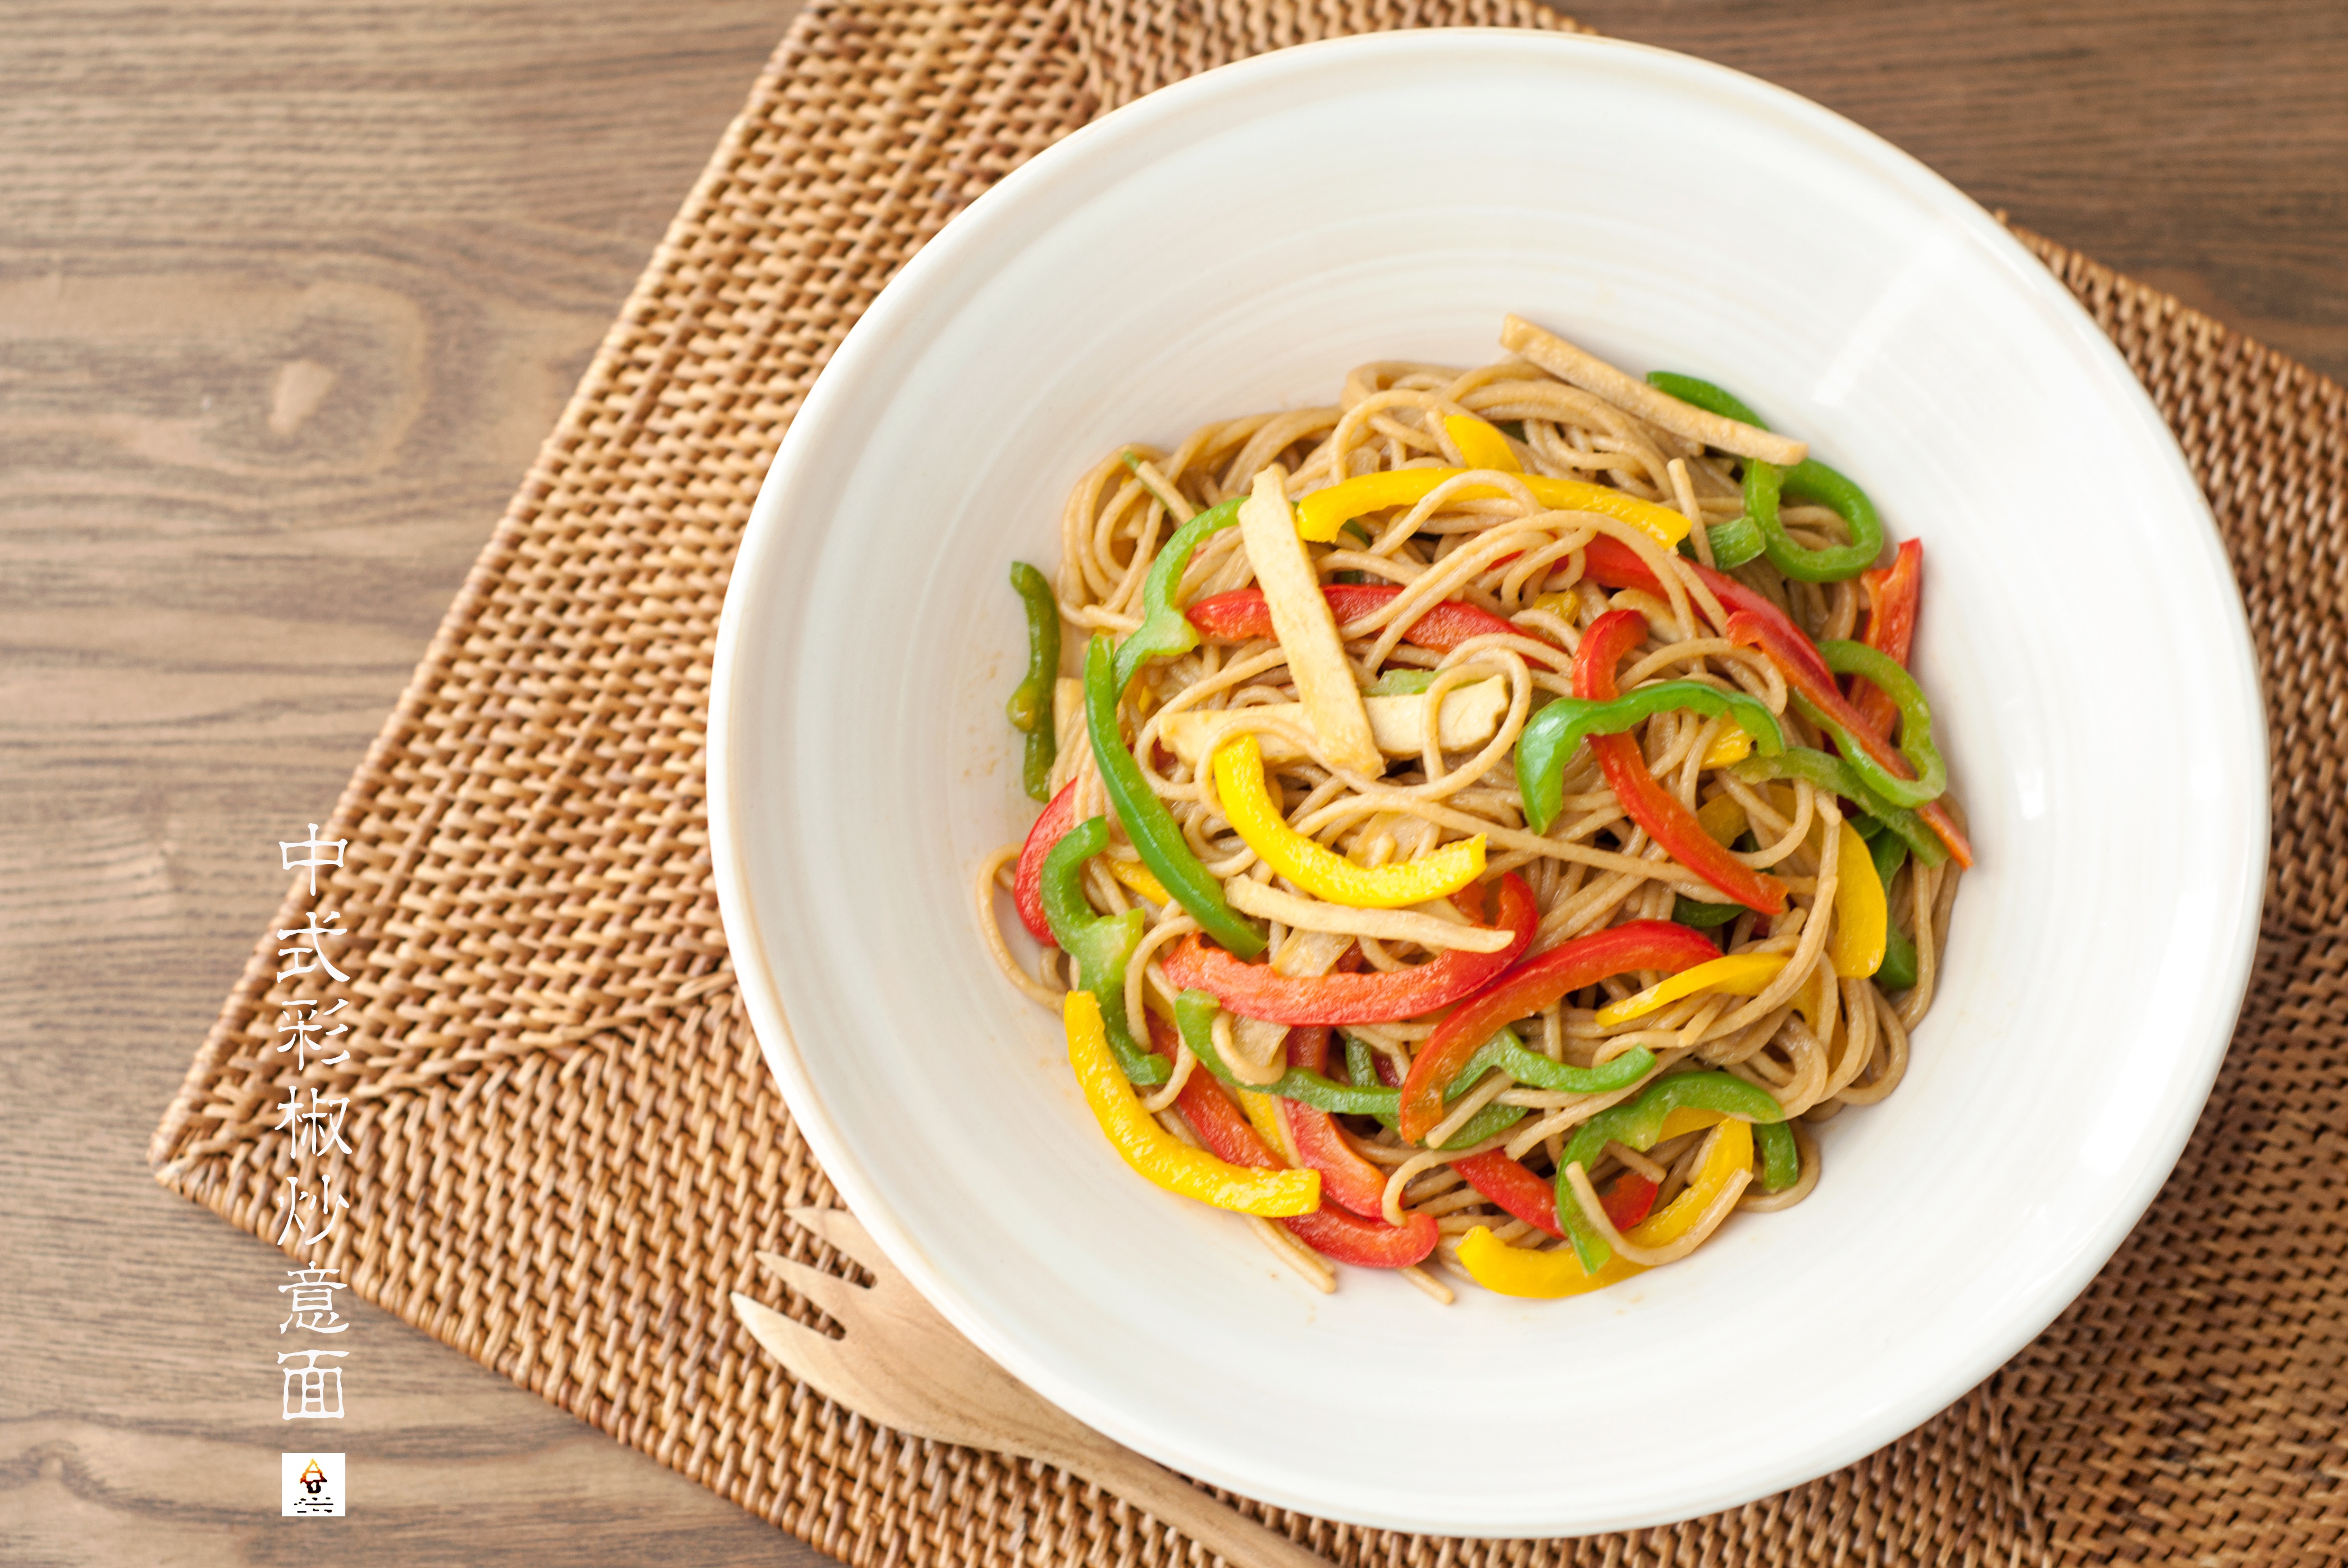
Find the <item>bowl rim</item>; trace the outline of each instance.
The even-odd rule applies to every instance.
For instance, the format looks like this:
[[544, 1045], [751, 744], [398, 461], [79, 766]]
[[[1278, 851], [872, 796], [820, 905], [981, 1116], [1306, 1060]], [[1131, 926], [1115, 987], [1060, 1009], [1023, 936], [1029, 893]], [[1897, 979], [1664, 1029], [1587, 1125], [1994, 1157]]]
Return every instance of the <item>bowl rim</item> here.
[[[2201, 541], [2222, 581], [2232, 579], [2208, 504], [2165, 420], [2109, 337], [2010, 230], [1938, 173], [1869, 130], [1787, 88], [1695, 57], [1624, 40], [1536, 29], [1463, 27], [1353, 35], [1260, 54], [1170, 84], [1078, 129], [994, 183], [909, 260], [850, 330], [793, 420], [761, 486], [731, 576], [714, 654], [706, 757], [713, 877], [737, 980], [765, 1059], [823, 1171], [892, 1260], [955, 1326], [1022, 1382], [1087, 1425], [1147, 1453], [1153, 1433], [1127, 1410], [1034, 1363], [975, 1309], [878, 1195], [808, 1075], [761, 935], [736, 822], [734, 731], [747, 601], [789, 529], [782, 515], [797, 473], [848, 385], [892, 348], [898, 321], [968, 253], [1018, 227], [1026, 203], [1045, 200], [1063, 167], [1097, 156], [1117, 141], [1286, 77], [1345, 68], [1345, 60], [1433, 51], [1474, 55], [1500, 50], [1620, 53], [1758, 98], [1897, 183], [2003, 263], [2011, 282], [2053, 311], [2133, 418], [2154, 431], [2178, 500], [2210, 523]], [[2159, 1160], [2147, 1159], [2092, 1237], [2001, 1326], [1905, 1392], [1845, 1425], [1837, 1441], [1798, 1449], [1801, 1457], [1756, 1464], [1727, 1483], [1685, 1489], [1684, 1506], [1629, 1524], [1658, 1524], [1736, 1506], [1839, 1469], [1910, 1431], [1962, 1397], [2034, 1339], [2083, 1292], [2132, 1232], [2179, 1158], [2212, 1088], [2252, 975], [2269, 853], [2271, 801], [2263, 788], [2253, 790], [2255, 849], [2225, 899], [2249, 910], [2211, 966], [2208, 995], [2231, 998], [2227, 1024], [2168, 1084], [2160, 1105]], [[1186, 1453], [1181, 1469], [1266, 1502], [1382, 1528], [1436, 1533], [1489, 1533], [1474, 1522], [1333, 1509], [1328, 1499], [1293, 1495]], [[2268, 757], [2266, 715], [2247, 619], [2237, 595], [2225, 631], [2245, 717]]]

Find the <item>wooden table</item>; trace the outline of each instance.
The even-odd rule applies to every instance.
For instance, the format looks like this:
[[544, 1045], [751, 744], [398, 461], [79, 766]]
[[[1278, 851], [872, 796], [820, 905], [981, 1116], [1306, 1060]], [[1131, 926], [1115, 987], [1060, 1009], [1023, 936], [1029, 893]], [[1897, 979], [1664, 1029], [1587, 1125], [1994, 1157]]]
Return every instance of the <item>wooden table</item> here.
[[[633, 277], [789, 15], [790, 0], [702, 0], [689, 7], [544, 0], [139, 7], [9, 0], [0, 5], [0, 828], [10, 856], [0, 930], [0, 1560], [14, 1563], [294, 1563], [330, 1547], [342, 1563], [814, 1560], [798, 1544], [376, 1311], [355, 1308], [350, 1418], [331, 1442], [357, 1460], [353, 1518], [296, 1528], [275, 1518], [276, 1453], [296, 1444], [276, 1409], [279, 1254], [151, 1184], [146, 1140], [283, 884], [274, 845], [326, 815]], [[2339, 377], [2348, 366], [2348, 8], [2333, 0], [2228, 6], [2148, 0], [1938, 5], [1602, 0], [1580, 13], [1606, 32], [1707, 55], [1810, 95], [1889, 136], [1992, 207], [2165, 288]]]

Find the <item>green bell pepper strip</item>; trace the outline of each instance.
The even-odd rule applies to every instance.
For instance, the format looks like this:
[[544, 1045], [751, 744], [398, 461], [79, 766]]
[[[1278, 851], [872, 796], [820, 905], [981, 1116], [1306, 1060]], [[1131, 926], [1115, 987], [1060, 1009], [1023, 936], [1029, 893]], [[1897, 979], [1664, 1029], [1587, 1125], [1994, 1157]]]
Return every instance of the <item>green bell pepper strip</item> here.
[[1497, 1068], [1518, 1082], [1557, 1092], [1590, 1094], [1612, 1093], [1636, 1084], [1654, 1068], [1655, 1059], [1647, 1047], [1636, 1047], [1597, 1067], [1584, 1068], [1556, 1062], [1525, 1047], [1512, 1030], [1504, 1027], [1471, 1057], [1446, 1091], [1446, 1099], [1455, 1099], [1474, 1086], [1487, 1069]]
[[[1745, 513], [1729, 523], [1713, 525], [1706, 530], [1716, 570], [1727, 571], [1764, 555], [1766, 542], [1757, 518], [1765, 514], [1775, 519], [1782, 470], [1776, 465], [1747, 459], [1744, 475]], [[1766, 428], [1750, 407], [1715, 385], [1693, 377], [1668, 372], [1652, 372], [1647, 382], [1681, 401], [1762, 429]]]
[[1901, 843], [1926, 865], [1937, 865], [1946, 859], [1946, 851], [1936, 834], [1914, 812], [1890, 805], [1875, 793], [1845, 759], [1812, 748], [1796, 747], [1773, 757], [1751, 756], [1727, 770], [1744, 782], [1754, 783], [1795, 778], [1853, 801], [1866, 818], [1880, 825], [1885, 836]]
[[1879, 987], [1887, 993], [1911, 989], [1918, 982], [1919, 954], [1914, 942], [1895, 924], [1887, 922], [1885, 953], [1873, 979]]
[[1174, 1012], [1179, 1031], [1194, 1057], [1217, 1078], [1228, 1086], [1290, 1099], [1334, 1114], [1393, 1115], [1398, 1100], [1395, 1090], [1336, 1083], [1318, 1071], [1291, 1068], [1271, 1084], [1250, 1084], [1233, 1075], [1213, 1043], [1211, 1025], [1220, 1003], [1212, 994], [1200, 990], [1186, 990], [1178, 996]]
[[1693, 900], [1675, 896], [1672, 921], [1699, 930], [1709, 930], [1729, 923], [1744, 912], [1743, 906], [1732, 903], [1716, 903]]
[[1423, 694], [1434, 683], [1438, 671], [1415, 668], [1397, 668], [1385, 671], [1375, 683], [1364, 689], [1364, 696], [1400, 696]]
[[1153, 562], [1144, 580], [1142, 593], [1143, 616], [1140, 624], [1117, 645], [1115, 661], [1116, 688], [1120, 696], [1143, 662], [1151, 658], [1179, 655], [1199, 645], [1199, 633], [1173, 600], [1198, 545], [1206, 538], [1235, 524], [1243, 497], [1235, 497], [1190, 518], [1173, 531]]
[[1870, 843], [1870, 853], [1879, 883], [1888, 891], [1893, 878], [1905, 862], [1910, 851], [1908, 843], [1897, 835], [1890, 833], [1879, 833]]
[[1054, 688], [1061, 654], [1061, 626], [1058, 608], [1048, 581], [1034, 565], [1014, 561], [1010, 567], [1010, 583], [1024, 603], [1029, 634], [1028, 671], [1005, 704], [1010, 723], [1026, 736], [1022, 781], [1026, 794], [1040, 801], [1049, 800], [1048, 776], [1056, 756], [1056, 741], [1054, 719]]
[[[1916, 984], [1918, 976], [1918, 956], [1914, 943], [1892, 922], [1887, 921], [1885, 954], [1873, 978], [1886, 991], [1909, 989]], [[1884, 831], [1869, 847], [1879, 883], [1888, 891], [1910, 851], [1910, 846], [1893, 833]], [[1936, 837], [1931, 841], [1931, 849], [1940, 849]]]
[[[1375, 1089], [1366, 1087], [1382, 1083], [1378, 1059], [1371, 1046], [1348, 1034], [1344, 1034], [1349, 1079], [1364, 1093], [1377, 1093], [1386, 1097], [1381, 1109], [1368, 1113], [1390, 1130], [1399, 1130], [1399, 1085]], [[1506, 1130], [1523, 1114], [1516, 1108], [1493, 1104], [1478, 1111], [1443, 1146], [1447, 1149], [1467, 1147]], [[1456, 1097], [1452, 1089], [1447, 1088], [1446, 1100]]]
[[1881, 518], [1862, 489], [1838, 471], [1811, 458], [1787, 470], [1782, 478], [1783, 493], [1828, 506], [1843, 520], [1850, 534], [1849, 543], [1812, 550], [1795, 544], [1785, 532], [1773, 510], [1762, 526], [1766, 554], [1786, 575], [1814, 583], [1843, 581], [1870, 568], [1883, 551], [1885, 537]]
[[1855, 675], [1879, 687], [1900, 711], [1897, 747], [1918, 776], [1912, 780], [1895, 779], [1868, 751], [1858, 737], [1822, 714], [1814, 720], [1834, 734], [1838, 748], [1882, 799], [1896, 806], [1913, 808], [1929, 803], [1946, 790], [1946, 766], [1932, 739], [1931, 706], [1912, 676], [1890, 655], [1855, 641], [1829, 641], [1817, 645], [1828, 669], [1837, 675]]
[[[1742, 515], [1729, 521], [1707, 526], [1706, 534], [1716, 570], [1727, 571], [1745, 564], [1765, 554], [1766, 542], [1760, 529], [1750, 516]], [[1772, 467], [1757, 461], [1753, 465], [1756, 469]], [[1753, 474], [1748, 472], [1748, 491]]]
[[1783, 1107], [1764, 1089], [1723, 1071], [1701, 1071], [1666, 1077], [1632, 1099], [1598, 1113], [1575, 1130], [1558, 1163], [1556, 1201], [1558, 1216], [1585, 1272], [1593, 1274], [1613, 1256], [1613, 1249], [1590, 1222], [1566, 1176], [1570, 1167], [1579, 1163], [1588, 1172], [1610, 1140], [1641, 1151], [1653, 1146], [1671, 1110], [1681, 1109], [1713, 1110], [1750, 1121], [1758, 1128], [1784, 1121]]
[[1577, 748], [1589, 736], [1621, 734], [1663, 710], [1688, 710], [1708, 717], [1728, 716], [1753, 737], [1759, 754], [1772, 757], [1784, 750], [1784, 736], [1776, 717], [1766, 706], [1751, 696], [1691, 681], [1669, 681], [1642, 687], [1611, 699], [1560, 697], [1549, 702], [1526, 723], [1516, 746], [1516, 767], [1527, 824], [1537, 833], [1545, 832], [1561, 810], [1563, 774]]
[[[1230, 1086], [1291, 1099], [1330, 1113], [1369, 1115], [1390, 1123], [1398, 1117], [1398, 1088], [1365, 1085], [1361, 1070], [1353, 1068], [1353, 1050], [1369, 1048], [1347, 1036], [1350, 1083], [1340, 1084], [1314, 1070], [1291, 1068], [1270, 1084], [1250, 1084], [1235, 1078], [1213, 1044], [1211, 1023], [1220, 1005], [1210, 993], [1194, 990], [1182, 993], [1176, 1002], [1176, 1023], [1187, 1046], [1213, 1076]], [[1579, 1068], [1553, 1062], [1524, 1047], [1511, 1031], [1503, 1029], [1478, 1051], [1446, 1090], [1446, 1100], [1459, 1099], [1488, 1069], [1497, 1068], [1517, 1081], [1562, 1092], [1597, 1094], [1629, 1088], [1653, 1068], [1654, 1057], [1640, 1047], [1596, 1068]]]
[[1096, 817], [1065, 833], [1045, 857], [1039, 884], [1040, 898], [1056, 944], [1076, 960], [1078, 988], [1091, 993], [1097, 1000], [1109, 1046], [1126, 1077], [1137, 1084], [1161, 1084], [1169, 1074], [1165, 1062], [1135, 1041], [1124, 1003], [1127, 966], [1144, 933], [1145, 916], [1138, 908], [1111, 918], [1095, 913], [1080, 886], [1083, 862], [1107, 849], [1110, 833], [1106, 818]]
[[1789, 1125], [1780, 1122], [1756, 1125], [1754, 1130], [1762, 1163], [1761, 1184], [1766, 1191], [1779, 1191], [1799, 1179], [1800, 1170], [1798, 1147]]
[[1267, 945], [1264, 934], [1228, 905], [1219, 882], [1190, 849], [1167, 807], [1148, 784], [1120, 734], [1117, 715], [1119, 696], [1107, 636], [1096, 634], [1087, 650], [1085, 686], [1087, 727], [1106, 794], [1143, 862], [1208, 934], [1242, 960], [1258, 956]]
[[[1232, 1077], [1212, 1045], [1210, 1025], [1217, 1003], [1208, 992], [1185, 992], [1176, 1006], [1178, 1024], [1194, 1056], [1215, 1076], [1233, 1087], [1290, 1099], [1334, 1113], [1369, 1115], [1392, 1129], [1399, 1120], [1399, 1087], [1381, 1087], [1371, 1047], [1349, 1035], [1345, 1037], [1350, 1085], [1341, 1085], [1310, 1070], [1291, 1068], [1271, 1085], [1250, 1085]], [[1480, 1109], [1441, 1147], [1447, 1150], [1470, 1147], [1504, 1132], [1529, 1113], [1521, 1108], [1493, 1103]], [[1456, 1098], [1471, 1079], [1463, 1075], [1447, 1098]]]
[[[1757, 548], [1735, 561], [1722, 559], [1721, 529], [1711, 531], [1716, 565], [1724, 570], [1764, 553], [1784, 575], [1812, 583], [1841, 582], [1872, 566], [1886, 542], [1880, 518], [1865, 491], [1838, 471], [1810, 459], [1787, 469], [1755, 459], [1745, 460], [1745, 514], [1737, 523], [1753, 525]], [[1827, 505], [1842, 518], [1851, 535], [1849, 543], [1814, 550], [1796, 544], [1786, 532], [1778, 514], [1781, 493]], [[1654, 372], [1647, 381], [1679, 400], [1761, 429], [1769, 428], [1748, 405], [1712, 383], [1673, 373]]]

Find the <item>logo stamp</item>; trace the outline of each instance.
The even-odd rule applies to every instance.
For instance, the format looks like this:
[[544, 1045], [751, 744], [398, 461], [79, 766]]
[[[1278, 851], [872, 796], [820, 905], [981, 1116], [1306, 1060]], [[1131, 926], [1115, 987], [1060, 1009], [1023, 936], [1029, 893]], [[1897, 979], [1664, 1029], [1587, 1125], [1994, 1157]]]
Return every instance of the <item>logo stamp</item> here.
[[346, 1472], [344, 1453], [281, 1453], [282, 1517], [345, 1517]]

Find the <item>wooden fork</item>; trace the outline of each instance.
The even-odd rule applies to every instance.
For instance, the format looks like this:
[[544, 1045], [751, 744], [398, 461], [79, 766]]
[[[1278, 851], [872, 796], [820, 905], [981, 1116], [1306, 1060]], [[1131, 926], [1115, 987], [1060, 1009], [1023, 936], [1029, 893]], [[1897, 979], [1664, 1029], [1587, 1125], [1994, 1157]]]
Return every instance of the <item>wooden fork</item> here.
[[847, 1338], [836, 1341], [736, 1291], [731, 1297], [735, 1313], [762, 1346], [802, 1382], [868, 1418], [915, 1437], [1022, 1456], [1075, 1474], [1125, 1499], [1239, 1568], [1329, 1568], [1324, 1560], [1215, 1501], [1163, 1468], [1081, 1424], [1011, 1377], [952, 1326], [893, 1265], [853, 1215], [843, 1210], [794, 1208], [789, 1216], [873, 1274], [876, 1283], [868, 1288], [765, 1251], [756, 1254], [765, 1271], [809, 1299], [847, 1329]]

